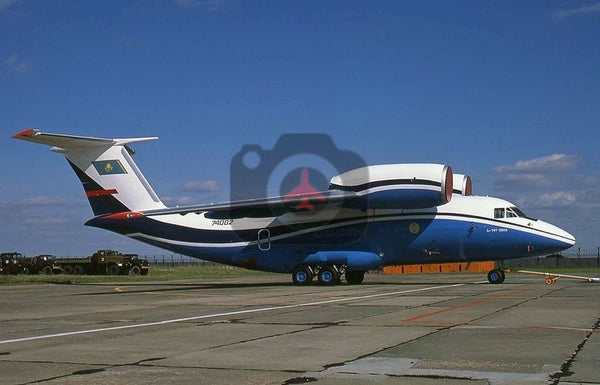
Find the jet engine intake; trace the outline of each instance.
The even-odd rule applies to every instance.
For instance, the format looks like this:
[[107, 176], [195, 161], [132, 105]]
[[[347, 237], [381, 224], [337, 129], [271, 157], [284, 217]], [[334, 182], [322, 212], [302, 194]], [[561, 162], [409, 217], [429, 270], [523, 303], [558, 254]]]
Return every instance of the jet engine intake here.
[[470, 176], [462, 174], [453, 174], [453, 193], [458, 194], [465, 196], [472, 196], [472, 181]]

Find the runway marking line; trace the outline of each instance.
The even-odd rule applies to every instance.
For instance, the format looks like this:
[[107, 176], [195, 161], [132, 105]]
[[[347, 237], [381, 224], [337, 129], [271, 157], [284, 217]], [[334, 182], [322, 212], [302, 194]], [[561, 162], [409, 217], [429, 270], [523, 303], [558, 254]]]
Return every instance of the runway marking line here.
[[[405, 319], [402, 321], [409, 323], [418, 321], [422, 319], [463, 308], [465, 308], [496, 300], [502, 298], [508, 297], [530, 291], [534, 290], [535, 288], [526, 289], [507, 293], [500, 295], [483, 299], [462, 305], [460, 305], [440, 310], [424, 314], [418, 316]], [[419, 321], [423, 323], [427, 323], [427, 321]]]
[[296, 304], [275, 306], [227, 312], [195, 316], [159, 321], [137, 324], [124, 325], [111, 327], [92, 329], [26, 337], [6, 340], [0, 340], [0, 345], [4, 344], [15, 343], [53, 338], [95, 333], [147, 327], [164, 325], [183, 322], [238, 315], [257, 313], [275, 310], [289, 309], [307, 307], [369, 299], [404, 294], [456, 287], [465, 286], [465, 282], [460, 284], [444, 285], [421, 288], [360, 296], [341, 298], [311, 302]]

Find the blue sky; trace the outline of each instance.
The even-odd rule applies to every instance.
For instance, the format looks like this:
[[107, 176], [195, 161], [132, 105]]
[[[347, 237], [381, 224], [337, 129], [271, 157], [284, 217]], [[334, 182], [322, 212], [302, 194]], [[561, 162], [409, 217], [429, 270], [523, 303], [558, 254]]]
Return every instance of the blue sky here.
[[523, 211], [564, 228], [578, 238], [577, 246], [594, 251], [600, 244], [600, 153], [600, 52], [597, 41], [600, 34], [600, 1], [455, 1], [402, 2], [392, 1], [250, 1], [208, 0], [72, 2], [66, 1], [0, 0], [0, 150], [0, 160], [4, 167], [0, 196], [0, 244], [3, 250], [64, 255], [84, 254], [101, 247], [156, 254], [162, 251], [101, 230], [82, 226], [92, 215], [80, 185], [63, 158], [45, 148], [9, 139], [12, 134], [33, 126], [45, 131], [104, 137], [160, 136], [160, 140], [136, 145], [136, 161], [163, 201], [174, 205], [228, 200], [230, 159], [243, 145], [256, 143], [269, 150], [283, 133], [328, 133], [340, 148], [359, 153], [369, 164], [409, 162], [437, 162], [451, 165], [454, 171], [472, 175], [475, 194], [499, 196], [519, 204]]

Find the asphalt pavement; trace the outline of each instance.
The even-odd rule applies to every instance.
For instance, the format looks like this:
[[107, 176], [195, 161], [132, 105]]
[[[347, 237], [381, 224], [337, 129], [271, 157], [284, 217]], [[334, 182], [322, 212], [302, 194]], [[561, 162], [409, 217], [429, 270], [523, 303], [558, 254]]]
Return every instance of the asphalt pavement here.
[[488, 285], [483, 274], [366, 275], [363, 285], [321, 286], [317, 284], [301, 287], [293, 286], [288, 275], [270, 275], [234, 279], [118, 284], [85, 284], [0, 287], [0, 384], [345, 384], [600, 384], [600, 284], [563, 280], [545, 286], [543, 278], [510, 273], [502, 285]]

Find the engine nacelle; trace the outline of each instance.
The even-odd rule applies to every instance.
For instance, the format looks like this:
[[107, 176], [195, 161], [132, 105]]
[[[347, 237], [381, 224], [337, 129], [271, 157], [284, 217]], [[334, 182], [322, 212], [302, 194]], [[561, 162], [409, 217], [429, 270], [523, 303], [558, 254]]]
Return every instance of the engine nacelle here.
[[465, 196], [472, 196], [472, 181], [470, 176], [461, 174], [453, 174], [453, 193], [458, 194]]
[[453, 189], [453, 175], [450, 166], [438, 164], [390, 164], [384, 165], [369, 166], [349, 171], [340, 175], [333, 177], [330, 182], [330, 189], [335, 189], [355, 192], [358, 196], [364, 198], [360, 201], [351, 203], [352, 208], [360, 206], [372, 209], [383, 209], [424, 208], [438, 206], [447, 203], [451, 200]]
[[328, 266], [346, 266], [346, 271], [361, 271], [374, 270], [380, 267], [382, 263], [380, 256], [374, 253], [358, 251], [321, 251], [308, 256], [303, 260], [303, 264], [309, 265]]

